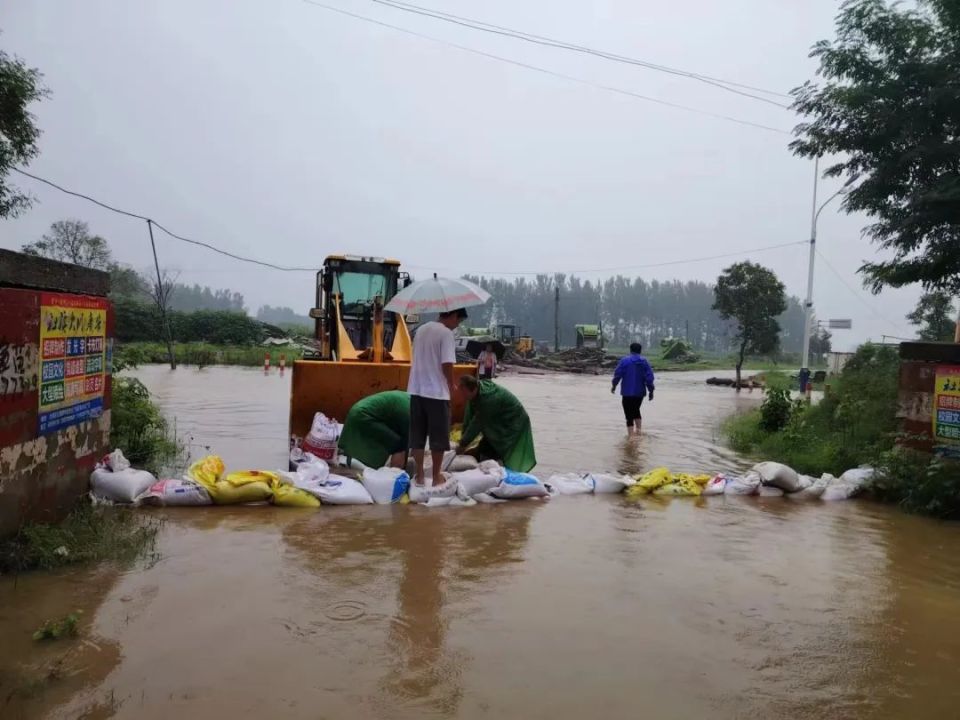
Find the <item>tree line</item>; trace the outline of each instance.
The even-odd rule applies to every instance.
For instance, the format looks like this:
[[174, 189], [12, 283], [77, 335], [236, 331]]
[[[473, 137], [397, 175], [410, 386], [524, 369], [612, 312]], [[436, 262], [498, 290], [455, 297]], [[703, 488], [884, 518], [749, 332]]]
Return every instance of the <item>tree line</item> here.
[[[715, 301], [714, 285], [702, 281], [650, 280], [619, 275], [600, 281], [583, 280], [576, 276], [543, 274], [530, 279], [523, 277], [511, 280], [499, 278], [466, 277], [491, 293], [493, 300], [485, 306], [471, 311], [470, 325], [485, 326], [507, 323], [518, 325], [521, 331], [552, 346], [554, 337], [554, 309], [556, 288], [560, 288], [559, 301], [560, 345], [569, 346], [575, 344], [575, 324], [601, 324], [607, 344], [624, 347], [637, 340], [649, 347], [658, 346], [662, 338], [687, 338], [696, 349], [716, 353], [728, 352], [736, 348], [736, 331], [732, 323], [712, 307]], [[796, 297], [785, 298], [785, 308], [776, 318], [780, 328], [780, 347], [783, 352], [795, 353], [801, 351], [804, 316], [802, 304]], [[824, 342], [829, 343], [829, 335], [823, 334]]]

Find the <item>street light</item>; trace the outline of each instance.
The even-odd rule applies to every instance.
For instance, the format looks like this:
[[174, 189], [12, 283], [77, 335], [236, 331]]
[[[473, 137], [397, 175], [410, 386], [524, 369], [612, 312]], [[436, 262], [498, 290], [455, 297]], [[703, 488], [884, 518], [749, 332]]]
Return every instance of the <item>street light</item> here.
[[848, 179], [843, 186], [817, 208], [817, 193], [819, 177], [819, 156], [815, 160], [815, 172], [813, 196], [808, 275], [808, 282], [805, 306], [802, 364], [799, 375], [800, 391], [805, 392], [810, 375], [809, 362], [812, 324], [814, 268], [816, 248], [817, 223], [821, 213], [827, 205], [837, 197], [848, 192], [850, 185], [858, 179], [859, 174], [855, 174]]

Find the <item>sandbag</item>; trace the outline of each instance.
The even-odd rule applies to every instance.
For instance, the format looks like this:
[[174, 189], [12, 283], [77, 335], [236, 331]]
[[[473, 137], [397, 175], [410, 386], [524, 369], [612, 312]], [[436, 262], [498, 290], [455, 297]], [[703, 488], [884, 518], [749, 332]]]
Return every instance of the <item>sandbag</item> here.
[[477, 459], [469, 455], [456, 455], [450, 463], [445, 469], [450, 472], [461, 472], [476, 469], [479, 467], [479, 463]]
[[594, 478], [589, 474], [568, 473], [566, 474], [556, 474], [550, 477], [547, 483], [555, 488], [560, 495], [570, 495], [589, 494], [593, 492], [594, 488]]
[[725, 487], [725, 495], [753, 495], [757, 494], [762, 481], [759, 474], [753, 471], [749, 471], [742, 476], [729, 477]]
[[796, 492], [801, 489], [799, 485], [799, 476], [793, 469], [780, 463], [772, 462], [763, 462], [754, 466], [752, 470], [760, 475], [763, 485], [776, 487], [788, 493]]
[[190, 466], [187, 471], [187, 479], [202, 484], [208, 489], [219, 480], [225, 471], [225, 467], [221, 457], [214, 455], [210, 455], [202, 458], [197, 461]]
[[478, 468], [489, 474], [494, 474], [502, 479], [505, 473], [505, 469], [500, 463], [495, 460], [485, 460], [480, 462]]
[[544, 497], [550, 495], [538, 478], [527, 473], [518, 473], [508, 469], [502, 482], [490, 491], [491, 495], [503, 499], [516, 499], [534, 497]]
[[215, 505], [225, 505], [244, 504], [262, 502], [269, 500], [273, 494], [272, 488], [264, 482], [258, 481], [236, 486], [224, 480], [219, 480], [211, 486], [205, 486]]
[[126, 459], [121, 449], [116, 449], [104, 456], [100, 462], [100, 465], [114, 472], [117, 472], [131, 468], [130, 462]]
[[388, 468], [376, 469], [368, 468], [363, 471], [362, 482], [375, 504], [389, 504], [397, 502], [407, 493], [410, 483], [410, 478], [406, 472], [398, 468]]
[[[824, 474], [821, 478], [817, 479], [809, 478], [810, 482], [809, 486], [803, 488], [796, 493], [790, 494], [789, 497], [804, 500], [808, 500], [819, 499], [832, 482], [836, 482], [836, 478], [828, 474]], [[805, 476], [801, 476], [801, 485], [805, 484]]]
[[477, 501], [472, 498], [462, 498], [456, 495], [446, 497], [432, 497], [419, 504], [429, 508], [438, 507], [468, 507], [476, 505]]
[[802, 474], [798, 474], [798, 479], [799, 491], [803, 492], [802, 491], [812, 487], [816, 480], [814, 477]]
[[477, 503], [484, 504], [498, 504], [507, 502], [507, 500], [501, 499], [494, 496], [489, 493], [480, 493], [473, 496], [473, 498]]
[[327, 461], [335, 460], [338, 455], [338, 440], [342, 426], [334, 420], [329, 418], [322, 412], [317, 412], [313, 419], [310, 430], [302, 441], [302, 449], [305, 453], [309, 453], [320, 459]]
[[629, 486], [636, 484], [632, 477], [602, 474], [591, 474], [590, 476], [593, 481], [595, 494], [616, 494], [621, 493]]
[[329, 466], [325, 461], [308, 453], [303, 455], [302, 461], [297, 465], [295, 485], [300, 486], [300, 483], [321, 482], [327, 479], [330, 473]]
[[478, 467], [478, 468], [461, 472], [455, 472], [451, 473], [451, 478], [457, 482], [459, 488], [458, 493], [462, 496], [472, 497], [477, 494], [487, 492], [498, 485], [502, 479], [501, 473], [494, 474], [488, 473]]
[[700, 474], [696, 475], [685, 473], [675, 473], [671, 475], [671, 477], [674, 483], [687, 480], [694, 482], [702, 487], [706, 485], [712, 478], [709, 474]]
[[648, 493], [658, 488], [671, 482], [671, 475], [669, 470], [663, 466], [652, 470], [640, 477], [637, 482], [631, 489], [631, 494], [639, 494]]
[[416, 503], [425, 503], [432, 498], [438, 498], [451, 497], [457, 494], [458, 484], [452, 477], [446, 476], [445, 482], [437, 486], [427, 486], [412, 484], [410, 485], [408, 494], [411, 502]]
[[761, 497], [782, 497], [786, 494], [783, 490], [777, 487], [765, 485], [761, 485], [757, 494]]
[[316, 497], [306, 491], [291, 485], [279, 484], [273, 488], [273, 504], [278, 506], [289, 507], [314, 508], [319, 507], [321, 503]]
[[95, 498], [120, 503], [132, 503], [141, 495], [157, 482], [157, 478], [147, 471], [130, 468], [115, 472], [103, 467], [93, 471], [90, 478], [91, 492]]
[[138, 502], [147, 505], [170, 506], [207, 506], [213, 503], [207, 490], [202, 485], [186, 480], [172, 479], [158, 480], [144, 493], [137, 498]]
[[664, 496], [698, 496], [702, 494], [702, 487], [690, 478], [684, 478], [679, 481], [660, 486], [653, 491], [653, 495]]
[[278, 474], [273, 472], [257, 470], [246, 470], [228, 473], [224, 479], [227, 482], [235, 486], [239, 486], [253, 482], [263, 482], [272, 486], [278, 482]]
[[728, 478], [723, 474], [717, 474], [706, 483], [702, 491], [702, 495], [709, 496], [723, 495], [724, 494]]
[[299, 488], [318, 498], [322, 504], [339, 505], [373, 504], [373, 500], [368, 491], [360, 482], [346, 477], [331, 474], [324, 480], [298, 485]]
[[865, 485], [872, 481], [876, 474], [876, 469], [869, 467], [861, 467], [848, 470], [840, 476], [839, 481], [845, 483], [849, 484], [855, 487], [859, 490]]
[[826, 480], [826, 486], [819, 498], [825, 501], [837, 501], [850, 499], [858, 494], [862, 488], [862, 475], [851, 475], [849, 480], [843, 480], [843, 475], [840, 479], [825, 474], [820, 480]]

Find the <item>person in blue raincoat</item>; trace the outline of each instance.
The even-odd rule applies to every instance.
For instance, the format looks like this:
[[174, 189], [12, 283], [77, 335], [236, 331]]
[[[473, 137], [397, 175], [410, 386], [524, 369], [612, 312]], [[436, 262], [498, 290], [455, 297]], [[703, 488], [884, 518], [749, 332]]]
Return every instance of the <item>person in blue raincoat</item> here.
[[611, 393], [615, 393], [619, 384], [622, 398], [622, 405], [626, 421], [628, 436], [640, 435], [642, 421], [641, 406], [646, 396], [652, 402], [654, 395], [654, 375], [651, 365], [642, 354], [642, 344], [633, 342], [630, 346], [630, 354], [621, 359], [616, 367], [612, 382]]

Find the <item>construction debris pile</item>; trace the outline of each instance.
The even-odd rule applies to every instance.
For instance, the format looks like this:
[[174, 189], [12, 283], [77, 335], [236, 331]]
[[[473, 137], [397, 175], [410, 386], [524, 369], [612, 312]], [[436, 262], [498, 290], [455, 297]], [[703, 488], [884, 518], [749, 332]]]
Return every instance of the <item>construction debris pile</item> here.
[[509, 349], [504, 359], [504, 365], [526, 368], [556, 371], [578, 374], [600, 374], [601, 371], [616, 368], [619, 357], [608, 354], [605, 350], [597, 348], [574, 348], [554, 353], [544, 353], [531, 358], [525, 358]]
[[800, 475], [782, 463], [762, 462], [743, 475], [674, 473], [663, 467], [638, 476], [597, 473], [556, 474], [544, 481], [531, 474], [515, 472], [492, 461], [478, 462], [470, 456], [451, 457], [443, 466], [451, 468], [440, 485], [415, 485], [406, 471], [398, 468], [363, 468], [359, 471], [326, 462], [306, 452], [295, 471], [240, 470], [228, 473], [220, 456], [210, 455], [192, 464], [183, 479], [157, 479], [149, 473], [131, 468], [118, 450], [106, 457], [91, 477], [91, 494], [95, 501], [138, 505], [193, 506], [255, 504], [318, 509], [321, 505], [385, 504], [418, 504], [430, 507], [503, 503], [510, 500], [533, 499], [547, 500], [558, 495], [597, 494], [623, 494], [632, 501], [645, 496], [685, 496], [752, 495], [828, 501], [854, 498], [873, 479], [874, 471], [869, 468], [852, 469], [837, 478], [827, 475], [817, 479]]

